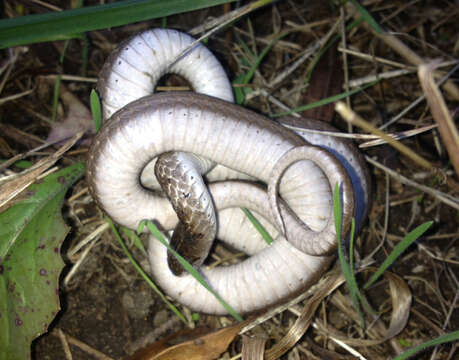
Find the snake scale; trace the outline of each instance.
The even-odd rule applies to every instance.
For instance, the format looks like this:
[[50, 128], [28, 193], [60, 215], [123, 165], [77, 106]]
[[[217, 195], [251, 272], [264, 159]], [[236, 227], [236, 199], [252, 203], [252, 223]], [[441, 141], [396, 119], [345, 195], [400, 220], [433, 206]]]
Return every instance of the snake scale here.
[[[164, 230], [176, 229], [174, 233], [193, 238], [184, 249], [196, 247], [197, 255], [184, 256], [196, 266], [213, 289], [239, 313], [252, 312], [278, 303], [310, 286], [317, 281], [330, 264], [336, 244], [332, 207], [332, 189], [336, 183], [340, 184], [343, 203], [343, 230], [348, 230], [351, 216], [356, 216], [358, 228], [367, 214], [370, 201], [370, 183], [368, 171], [361, 155], [349, 141], [325, 135], [298, 130], [294, 132], [283, 125], [233, 103], [232, 88], [221, 65], [207, 48], [199, 43], [190, 48], [194, 38], [175, 30], [155, 29], [142, 32], [123, 42], [108, 58], [99, 77], [98, 87], [102, 100], [104, 124], [96, 136], [89, 151], [87, 176], [90, 192], [101, 208], [118, 223], [134, 229], [142, 219], [152, 219]], [[213, 314], [223, 314], [227, 312], [218, 301], [189, 274], [181, 274], [181, 269], [168, 257], [167, 250], [160, 242], [150, 237], [148, 253], [153, 276], [166, 293], [193, 310]], [[201, 266], [210, 249], [211, 242], [206, 239], [215, 237], [248, 254], [248, 259], [234, 265], [209, 268]], [[196, 92], [153, 93], [158, 80], [167, 73], [175, 73], [184, 77]], [[240, 208], [250, 209], [275, 239], [274, 243], [268, 246], [244, 215]], [[302, 125], [313, 129], [333, 131], [332, 127], [313, 120], [303, 119]], [[295, 119], [288, 118], [281, 121], [287, 125], [298, 125]], [[158, 178], [162, 180], [162, 189], [168, 191], [167, 196], [161, 195]]]

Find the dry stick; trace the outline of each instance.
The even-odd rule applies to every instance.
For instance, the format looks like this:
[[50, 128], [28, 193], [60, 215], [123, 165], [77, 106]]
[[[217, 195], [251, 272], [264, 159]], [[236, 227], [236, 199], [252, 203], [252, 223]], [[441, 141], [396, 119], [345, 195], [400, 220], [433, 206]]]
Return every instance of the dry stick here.
[[[388, 134], [390, 136], [397, 140], [399, 140], [411, 137], [431, 130], [438, 127], [437, 123], [432, 125], [430, 125], [424, 126], [420, 128], [404, 131], [396, 133]], [[359, 148], [365, 148], [380, 145], [385, 144], [385, 141], [376, 136], [375, 135], [376, 139], [374, 140], [368, 141], [359, 145]]]
[[198, 34], [202, 33], [214, 28], [214, 27], [218, 26], [222, 23], [226, 23], [237, 17], [239, 13], [246, 11], [249, 8], [250, 4], [243, 6], [234, 10], [230, 12], [224, 13], [223, 15], [205, 22], [204, 24], [197, 26], [192, 29], [188, 31], [189, 34], [195, 36]]
[[267, 337], [263, 336], [257, 335], [250, 337], [246, 335], [242, 335], [242, 359], [259, 360], [263, 360], [264, 356], [265, 349], [265, 345], [268, 339]]
[[[283, 40], [279, 40], [273, 45], [273, 49], [281, 50], [285, 51], [289, 53], [296, 53], [299, 51], [304, 51], [303, 47], [293, 42]], [[255, 37], [255, 42], [265, 45], [270, 45], [273, 39], [273, 35], [269, 35], [265, 37]], [[249, 37], [250, 35], [248, 32], [236, 27], [232, 29], [237, 33]], [[294, 29], [291, 28], [284, 31], [287, 33], [292, 33], [299, 30]]]
[[410, 158], [419, 165], [429, 170], [436, 170], [436, 168], [429, 162], [406, 146], [396, 140], [384, 132], [380, 130], [364, 120], [357, 114], [344, 104], [344, 103], [340, 101], [336, 103], [335, 109], [344, 119], [352, 124], [357, 126], [361, 128], [367, 132], [370, 132], [381, 137], [384, 140], [403, 154]]
[[436, 65], [435, 62], [419, 66], [418, 76], [423, 90], [430, 108], [432, 115], [438, 126], [438, 130], [449, 155], [457, 176], [459, 176], [459, 135], [450, 113], [446, 105], [442, 95], [438, 88], [435, 84], [433, 76], [433, 72]]

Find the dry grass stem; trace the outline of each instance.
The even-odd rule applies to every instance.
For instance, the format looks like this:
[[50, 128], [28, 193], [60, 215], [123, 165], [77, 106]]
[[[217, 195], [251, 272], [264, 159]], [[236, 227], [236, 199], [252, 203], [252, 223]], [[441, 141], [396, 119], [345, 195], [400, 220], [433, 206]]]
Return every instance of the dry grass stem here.
[[[380, 125], [379, 129], [382, 130], [392, 125], [400, 119], [419, 104], [425, 99], [425, 95], [421, 95], [398, 114], [381, 126]], [[456, 66], [447, 74], [440, 79], [435, 85], [440, 86], [446, 82], [451, 76], [458, 69], [459, 65], [457, 62], [455, 62]]]
[[350, 123], [359, 127], [365, 131], [372, 133], [378, 136], [383, 139], [389, 144], [416, 163], [421, 166], [425, 168], [430, 170], [434, 170], [433, 165], [422, 157], [409, 148], [382, 131], [367, 122], [363, 119], [357, 114], [349, 108], [342, 102], [336, 102], [336, 110], [344, 119]]
[[435, 84], [433, 74], [436, 64], [434, 63], [420, 65], [418, 73], [419, 79], [431, 111], [432, 115], [438, 126], [439, 131], [457, 175], [459, 178], [459, 135], [456, 126], [441, 94], [438, 88]]
[[[384, 43], [390, 47], [404, 58], [410, 63], [417, 66], [425, 63], [425, 60], [410, 48], [392, 33], [386, 32], [379, 34], [375, 31], [367, 24], [364, 22], [365, 28], [369, 31], [376, 37], [384, 41]], [[448, 92], [450, 96], [456, 100], [459, 100], [459, 88], [449, 79], [444, 85], [444, 89]], [[354, 11], [354, 16], [358, 17], [361, 15], [356, 11]], [[353, 7], [352, 3], [348, 1], [348, 6]]]
[[1, 189], [0, 196], [0, 212], [4, 211], [14, 204], [15, 202], [19, 200], [18, 196], [21, 194], [25, 196], [23, 192], [27, 187], [35, 181], [58, 160], [62, 157], [64, 153], [74, 145], [81, 137], [83, 133], [78, 133], [57, 151], [46, 158], [39, 161], [31, 167], [18, 174], [11, 178], [0, 180]]
[[65, 335], [61, 329], [57, 329], [56, 331], [61, 342], [65, 355], [67, 360], [72, 360], [73, 358], [71, 353], [70, 348]]
[[52, 329], [51, 334], [58, 337], [60, 336], [58, 332], [59, 330], [65, 336], [68, 343], [77, 347], [89, 355], [98, 360], [114, 360], [114, 359], [91, 347], [85, 343], [65, 333], [61, 330], [57, 328], [53, 330]]
[[0, 105], [1, 105], [9, 101], [15, 100], [28, 95], [34, 92], [36, 90], [34, 89], [30, 89], [23, 92], [13, 95], [2, 98], [0, 98]]
[[105, 222], [105, 223], [102, 224], [78, 243], [76, 246], [69, 250], [67, 254], [69, 257], [73, 257], [78, 251], [89, 243], [94, 240], [94, 241], [102, 235], [102, 233], [109, 229], [109, 224]]
[[283, 81], [302, 65], [311, 55], [318, 52], [330, 39], [336, 32], [338, 28], [342, 21], [339, 19], [335, 23], [327, 33], [327, 34], [303, 51], [303, 54], [290, 66], [286, 69], [280, 73], [271, 81], [269, 83], [268, 88], [274, 88]]
[[426, 193], [436, 198], [447, 205], [459, 210], [459, 202], [458, 198], [453, 197], [448, 194], [439, 191], [424, 185], [415, 182], [394, 171], [378, 162], [374, 160], [367, 156], [366, 159], [369, 163], [382, 170], [395, 179], [399, 182], [413, 187]]

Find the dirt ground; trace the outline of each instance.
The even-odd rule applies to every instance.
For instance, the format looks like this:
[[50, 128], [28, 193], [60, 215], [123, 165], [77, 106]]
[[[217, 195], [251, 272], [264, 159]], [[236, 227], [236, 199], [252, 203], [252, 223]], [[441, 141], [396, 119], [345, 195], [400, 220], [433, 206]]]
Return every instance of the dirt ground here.
[[[244, 105], [268, 116], [284, 111], [271, 98], [293, 108], [344, 92], [352, 81], [375, 75], [382, 77], [395, 70], [407, 71], [381, 81], [350, 97], [351, 108], [376, 127], [384, 125], [423, 94], [415, 68], [410, 61], [363, 25], [347, 31], [344, 44], [341, 38], [319, 59], [317, 49], [291, 74], [279, 82], [272, 81], [288, 68], [303, 54], [303, 50], [322, 41], [343, 15], [352, 22], [351, 7], [340, 8], [329, 2], [292, 0], [275, 2], [246, 16], [212, 36], [207, 45], [221, 60], [232, 80], [247, 70], [247, 63], [255, 61], [247, 52], [260, 53], [274, 37], [284, 31], [289, 33], [273, 46], [256, 71], [250, 87], [259, 93]], [[454, 197], [457, 204], [459, 184], [447, 150], [437, 129], [429, 129], [403, 140], [403, 144], [441, 170], [441, 176], [420, 166], [387, 144], [363, 148], [362, 152], [395, 172], [432, 190], [428, 193], [389, 175], [385, 170], [369, 164], [374, 186], [373, 205], [367, 221], [356, 243], [356, 265], [362, 270], [356, 279], [361, 285], [372, 274], [367, 268], [379, 266], [406, 234], [424, 222], [434, 220], [433, 226], [405, 252], [390, 268], [409, 288], [412, 298], [408, 322], [401, 332], [377, 345], [365, 346], [356, 342], [350, 345], [367, 359], [389, 359], [410, 347], [459, 329], [458, 296], [458, 210], [444, 203], [437, 192]], [[50, 332], [35, 340], [32, 347], [33, 359], [69, 359], [63, 338], [70, 343], [69, 350], [73, 359], [124, 359], [140, 347], [146, 335], [151, 343], [186, 327], [151, 289], [134, 268], [109, 229], [100, 232], [89, 251], [69, 252], [82, 240], [105, 224], [103, 215], [87, 192], [87, 183], [83, 178], [71, 189], [63, 209], [64, 219], [72, 227], [61, 251], [66, 265], [61, 277], [60, 296], [62, 309], [50, 326]], [[56, 74], [82, 76], [80, 80], [63, 80], [63, 89], [89, 108], [89, 94], [107, 55], [123, 39], [141, 30], [161, 26], [161, 19], [111, 29], [87, 33], [84, 40], [70, 40], [63, 63], [59, 59], [64, 47], [64, 42], [36, 44], [17, 49], [18, 56], [2, 91], [1, 99], [34, 88], [29, 95], [3, 103], [0, 108], [0, 138], [7, 146], [0, 147], [0, 156], [5, 159], [41, 144], [50, 133], [54, 83]], [[382, 26], [427, 61], [434, 58], [446, 63], [459, 57], [459, 7], [455, 1], [404, 1], [391, 0], [362, 2]], [[369, 322], [371, 331], [364, 332], [352, 307], [347, 287], [343, 285], [321, 303], [313, 320], [351, 339], [381, 339], [385, 330]], [[316, 327], [310, 329], [282, 359], [357, 359]], [[423, 101], [384, 130], [392, 133], [423, 129], [436, 121]], [[218, 6], [213, 8], [169, 17], [166, 25], [186, 32], [228, 11], [228, 7]], [[296, 318], [295, 312], [287, 310], [252, 330], [251, 334], [267, 336], [273, 345], [283, 337]], [[366, 294], [373, 308], [378, 310], [382, 322], [388, 328], [392, 312], [388, 282], [383, 279]], [[235, 322], [230, 318], [194, 314], [178, 305], [193, 326], [215, 329]], [[304, 116], [331, 122], [343, 131], [348, 131], [347, 122], [335, 115], [332, 104], [299, 113]], [[19, 5], [24, 7], [25, 15], [51, 11], [33, 0], [8, 0], [4, 10], [7, 17], [18, 16]], [[457, 357], [457, 342], [431, 347], [415, 359], [452, 359]], [[90, 141], [90, 136], [57, 164], [62, 167], [85, 158]], [[442, 93], [453, 120], [457, 119], [459, 100], [443, 88]], [[146, 259], [129, 238], [124, 236], [128, 247], [140, 264], [148, 271]], [[221, 357], [229, 359], [240, 353], [242, 341], [239, 336]], [[69, 102], [61, 98], [57, 119], [61, 122], [68, 117]], [[64, 9], [68, 8], [70, 2], [54, 0], [46, 2]], [[87, 71], [83, 72], [83, 48], [88, 44]], [[180, 78], [170, 77], [162, 82], [166, 85], [181, 84]], [[453, 69], [454, 63], [438, 68], [442, 75]], [[448, 77], [459, 88], [458, 70]], [[48, 150], [28, 160], [35, 161], [52, 150]], [[342, 28], [338, 25], [331, 35], [342, 34]], [[1, 51], [1, 61], [8, 59], [8, 51]], [[308, 82], [309, 68], [318, 59]], [[343, 53], [343, 46], [359, 54]], [[352, 132], [357, 133], [362, 131], [353, 127]]]

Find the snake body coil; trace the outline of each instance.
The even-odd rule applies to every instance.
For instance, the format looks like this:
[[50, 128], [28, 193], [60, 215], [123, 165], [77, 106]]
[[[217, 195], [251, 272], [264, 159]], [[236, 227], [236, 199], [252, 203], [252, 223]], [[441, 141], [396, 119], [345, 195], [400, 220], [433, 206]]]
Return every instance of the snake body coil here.
[[[208, 50], [200, 44], [181, 54], [193, 40], [187, 35], [171, 30], [155, 30], [142, 33], [123, 43], [108, 59], [101, 73], [99, 84], [105, 117], [110, 117], [96, 136], [88, 155], [88, 181], [91, 193], [98, 203], [115, 221], [134, 229], [142, 219], [153, 219], [166, 230], [175, 228], [182, 211], [184, 222], [195, 214], [187, 214], [189, 208], [196, 207], [205, 214], [212, 204], [217, 208], [218, 238], [247, 253], [250, 257], [239, 264], [211, 269], [200, 268], [203, 275], [216, 292], [240, 313], [250, 312], [276, 303], [314, 283], [326, 269], [332, 257], [326, 255], [336, 247], [332, 209], [332, 188], [339, 182], [343, 201], [343, 229], [347, 229], [351, 216], [355, 215], [360, 225], [366, 214], [369, 201], [369, 177], [361, 156], [349, 142], [322, 135], [298, 134], [269, 119], [230, 103], [232, 99], [231, 88], [222, 68]], [[211, 183], [208, 190], [195, 185], [197, 175], [190, 175], [187, 166], [179, 175], [191, 184], [186, 190], [172, 192], [171, 197], [192, 199], [184, 209], [174, 205], [175, 212], [168, 200], [146, 188], [156, 188], [157, 182], [151, 171], [157, 158], [171, 152], [173, 158], [192, 157], [198, 164], [197, 174], [212, 169], [207, 175], [208, 180], [225, 179], [241, 173], [244, 179], [252, 178], [271, 186], [271, 196], [258, 184], [242, 180]], [[196, 311], [219, 314], [226, 312], [217, 300], [189, 275], [175, 276], [168, 265], [166, 248], [151, 238], [149, 249], [150, 262], [155, 279], [168, 294]], [[160, 77], [167, 72], [175, 72], [185, 77], [196, 91], [207, 95], [193, 93], [166, 93], [149, 95]], [[268, 247], [245, 217], [240, 207], [250, 208], [277, 240]], [[159, 174], [168, 185], [174, 182], [174, 171], [169, 172], [168, 158], [164, 162], [158, 160]], [[281, 199], [278, 212], [272, 210], [277, 204], [277, 181]], [[190, 221], [201, 234], [207, 226]], [[314, 121], [306, 121], [313, 128], [327, 127]], [[300, 158], [290, 166], [284, 167], [294, 156]], [[205, 205], [196, 204], [194, 199], [203, 200]], [[198, 259], [194, 265], [199, 266], [203, 259]], [[215, 95], [208, 89], [218, 89]], [[222, 100], [206, 95], [220, 96]]]

